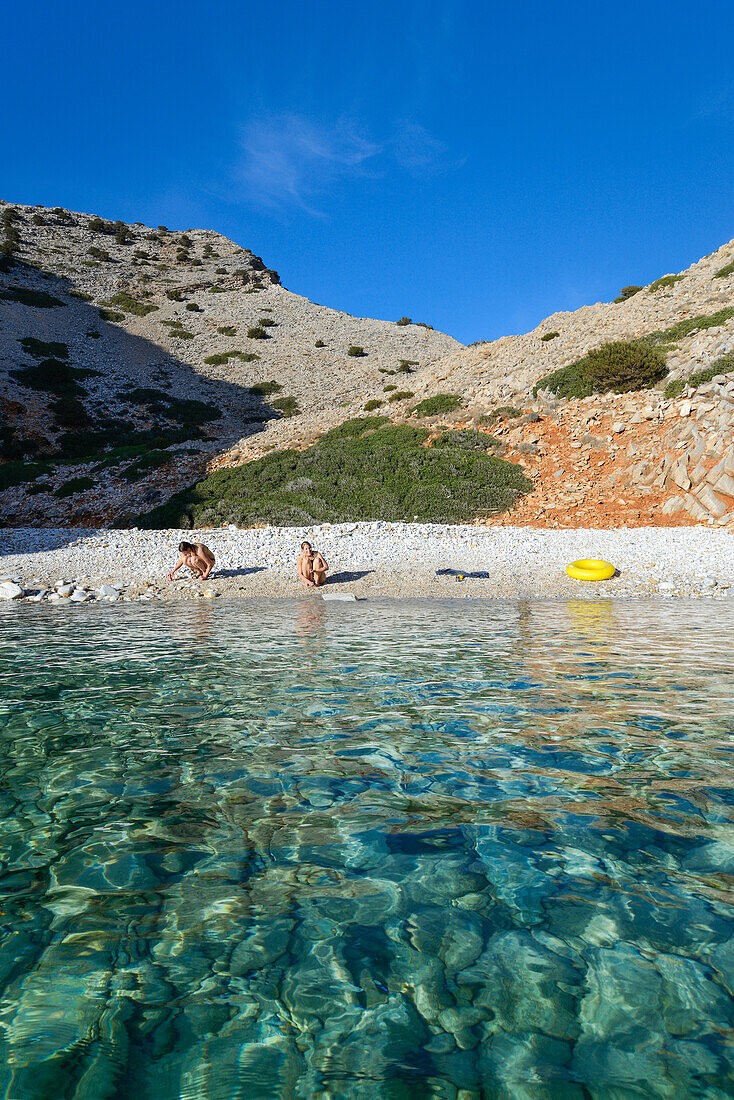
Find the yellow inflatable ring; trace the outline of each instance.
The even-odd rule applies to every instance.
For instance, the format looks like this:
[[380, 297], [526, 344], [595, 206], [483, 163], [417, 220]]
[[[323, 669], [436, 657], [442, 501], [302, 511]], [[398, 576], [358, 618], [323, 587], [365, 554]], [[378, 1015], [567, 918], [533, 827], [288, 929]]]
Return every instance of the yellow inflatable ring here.
[[610, 563], [604, 560], [588, 559], [581, 559], [569, 564], [566, 568], [566, 573], [574, 579], [580, 580], [591, 581], [603, 580], [611, 578], [616, 572], [615, 567]]

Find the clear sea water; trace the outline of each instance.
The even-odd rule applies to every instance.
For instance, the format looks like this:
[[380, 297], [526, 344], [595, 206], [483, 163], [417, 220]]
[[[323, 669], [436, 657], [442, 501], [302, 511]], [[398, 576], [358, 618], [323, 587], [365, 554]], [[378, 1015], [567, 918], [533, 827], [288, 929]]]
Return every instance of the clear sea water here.
[[249, 1100], [260, 1098], [530, 1098], [622, 1100], [732, 1097], [734, 1084], [734, 602], [430, 602], [325, 604], [317, 597], [303, 601], [5, 609], [0, 613], [0, 909], [0, 1096], [14, 1100]]

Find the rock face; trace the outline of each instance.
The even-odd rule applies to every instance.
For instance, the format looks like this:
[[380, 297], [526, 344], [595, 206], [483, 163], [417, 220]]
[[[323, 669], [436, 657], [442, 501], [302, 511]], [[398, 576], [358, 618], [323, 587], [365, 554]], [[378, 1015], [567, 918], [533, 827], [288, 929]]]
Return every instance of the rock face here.
[[9, 600], [20, 599], [23, 595], [23, 589], [17, 584], [11, 581], [6, 581], [1, 583], [0, 584], [0, 599]]

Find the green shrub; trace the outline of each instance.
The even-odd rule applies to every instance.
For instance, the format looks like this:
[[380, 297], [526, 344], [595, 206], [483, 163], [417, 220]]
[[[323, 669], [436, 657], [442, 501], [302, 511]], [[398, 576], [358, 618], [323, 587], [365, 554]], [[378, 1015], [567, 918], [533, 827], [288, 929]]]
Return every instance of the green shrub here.
[[417, 326], [425, 328], [425, 329], [433, 331], [434, 327], [431, 325], [425, 322], [414, 322]]
[[41, 215], [37, 213], [34, 213], [31, 218], [32, 224], [37, 225], [45, 225], [46, 223], [45, 218]]
[[178, 242], [182, 247], [187, 249], [191, 248], [193, 244], [192, 240], [187, 233], [183, 233], [178, 237]]
[[365, 403], [364, 407], [364, 411], [369, 412], [373, 411], [382, 406], [383, 402], [377, 399], [370, 399]]
[[445, 441], [440, 446], [426, 447], [429, 431], [408, 425], [392, 425], [382, 417], [365, 417], [342, 424], [305, 451], [285, 450], [239, 467], [219, 470], [137, 521], [144, 528], [216, 526], [231, 522], [244, 526], [267, 523], [287, 526], [367, 520], [407, 521], [417, 516], [421, 522], [466, 522], [510, 509], [521, 495], [531, 490], [532, 484], [520, 467], [483, 452]]
[[212, 365], [224, 365], [231, 359], [235, 358], [245, 362], [251, 362], [259, 359], [259, 356], [252, 353], [245, 353], [237, 349], [214, 354], [203, 359], [205, 364]]
[[147, 452], [121, 471], [120, 476], [127, 481], [136, 481], [146, 476], [151, 470], [156, 469], [175, 460], [176, 455], [169, 451], [157, 449]]
[[413, 391], [406, 391], [398, 390], [390, 395], [388, 399], [390, 403], [402, 401], [414, 396]]
[[203, 312], [200, 306], [194, 302], [188, 302], [185, 307], [186, 310], [192, 312]]
[[458, 395], [452, 394], [437, 394], [432, 397], [423, 400], [411, 410], [411, 414], [420, 417], [428, 417], [450, 413], [461, 407], [462, 402]]
[[66, 218], [69, 216], [67, 211], [65, 209], [57, 207], [52, 209], [51, 213], [58, 217]]
[[115, 232], [114, 226], [110, 222], [106, 221], [98, 216], [93, 216], [88, 223], [88, 229], [93, 232], [111, 235]]
[[559, 337], [560, 333], [554, 330], [544, 334], [539, 338], [543, 341], [549, 341]]
[[87, 250], [89, 255], [96, 259], [105, 262], [111, 262], [112, 258], [109, 252], [96, 246], [92, 246]]
[[171, 300], [178, 302], [182, 301], [182, 290], [179, 288], [175, 288], [166, 290], [166, 297]]
[[713, 277], [716, 278], [724, 278], [728, 277], [734, 273], [734, 262], [731, 262], [718, 270]]
[[55, 490], [53, 495], [59, 498], [65, 498], [80, 492], [82, 492], [94, 487], [96, 483], [93, 478], [85, 477], [77, 477], [71, 479], [60, 486]]
[[264, 328], [259, 326], [257, 327], [252, 327], [248, 329], [247, 334], [248, 338], [255, 339], [264, 339], [268, 338], [267, 333]]
[[127, 292], [119, 292], [111, 296], [109, 303], [118, 306], [126, 312], [138, 316], [145, 316], [152, 312], [157, 311], [159, 307], [153, 304], [140, 302], [134, 298]]
[[213, 420], [221, 418], [221, 411], [214, 405], [194, 399], [183, 399], [153, 388], [144, 388], [140, 387], [129, 391], [123, 391], [117, 395], [121, 399], [145, 408], [152, 415], [166, 418], [187, 426], [199, 426]]
[[276, 325], [276, 321], [271, 318], [263, 317], [258, 320], [257, 324], [261, 327], [271, 327]]
[[716, 360], [710, 367], [693, 373], [685, 378], [677, 379], [668, 383], [664, 391], [664, 398], [671, 399], [678, 397], [686, 387], [697, 387], [711, 381], [715, 377], [720, 374], [726, 374], [734, 370], [734, 352], [730, 352]]
[[566, 398], [583, 398], [592, 394], [610, 392], [623, 393], [649, 388], [661, 380], [667, 373], [664, 354], [645, 341], [617, 341], [605, 344], [590, 352], [583, 358], [540, 379], [533, 389], [535, 395], [541, 389], [549, 390], [558, 396]]
[[222, 326], [217, 329], [218, 333], [226, 336], [231, 337], [235, 336], [237, 332], [236, 326]]
[[159, 225], [158, 228], [159, 232], [163, 234], [167, 234], [170, 230], [164, 225]]
[[170, 329], [169, 336], [172, 338], [184, 340], [186, 341], [194, 339], [194, 334], [180, 327]]
[[133, 238], [131, 233], [127, 226], [121, 223], [116, 223], [117, 227], [115, 231], [115, 239], [117, 244], [122, 245], [128, 244]]
[[71, 431], [77, 431], [86, 427], [90, 422], [90, 417], [81, 401], [76, 397], [70, 394], [63, 394], [48, 406], [55, 417], [58, 427]]
[[14, 301], [27, 306], [38, 308], [52, 308], [65, 307], [67, 303], [47, 293], [17, 286], [11, 286], [0, 290], [0, 299]]
[[121, 312], [105, 308], [101, 308], [98, 312], [101, 319], [110, 322], [120, 322], [125, 320], [125, 314]]
[[651, 283], [647, 290], [651, 293], [654, 293], [661, 289], [670, 287], [683, 279], [683, 275], [675, 275], [671, 274], [660, 278]]
[[412, 319], [408, 317], [404, 316], [399, 319], [395, 322], [399, 326], [406, 326], [412, 324]]
[[38, 360], [51, 358], [68, 360], [69, 351], [68, 345], [62, 342], [50, 341], [42, 341], [32, 337], [26, 337], [18, 341], [22, 346], [26, 352]]
[[84, 292], [72, 288], [69, 292], [70, 296], [85, 301], [92, 301], [92, 296]]
[[654, 332], [644, 337], [644, 341], [654, 346], [660, 346], [675, 342], [688, 336], [695, 330], [700, 330], [712, 327], [718, 327], [734, 316], [734, 307], [726, 307], [710, 315], [699, 315], [682, 321], [665, 330]]
[[317, 348], [322, 348], [326, 346], [325, 342], [320, 339], [316, 341], [314, 346]]
[[447, 446], [464, 450], [485, 452], [491, 449], [499, 449], [503, 447], [502, 442], [490, 434], [473, 429], [459, 429], [444, 432], [433, 441], [432, 446], [437, 447]]
[[396, 373], [408, 374], [413, 373], [413, 368], [419, 365], [418, 361], [414, 361], [401, 359]]
[[361, 346], [351, 345], [347, 350], [347, 355], [353, 357], [363, 357], [367, 354]]
[[513, 419], [518, 417], [522, 414], [522, 410], [513, 406], [505, 405], [507, 406], [501, 406], [491, 412], [491, 413], [481, 417], [481, 422], [488, 424], [494, 423], [498, 420], [508, 419]]
[[275, 381], [264, 381], [256, 383], [249, 388], [249, 392], [254, 395], [266, 397], [278, 392], [282, 389], [281, 385]]
[[298, 405], [297, 400], [294, 396], [288, 396], [274, 400], [270, 403], [272, 407], [280, 412], [285, 419], [293, 416], [299, 415], [301, 410]]
[[53, 470], [53, 466], [47, 463], [30, 462], [19, 460], [15, 460], [0, 464], [0, 492], [17, 485], [33, 482], [38, 478], [46, 475]]
[[617, 304], [624, 302], [642, 290], [643, 287], [635, 285], [630, 285], [622, 288], [618, 297], [614, 299], [614, 303]]

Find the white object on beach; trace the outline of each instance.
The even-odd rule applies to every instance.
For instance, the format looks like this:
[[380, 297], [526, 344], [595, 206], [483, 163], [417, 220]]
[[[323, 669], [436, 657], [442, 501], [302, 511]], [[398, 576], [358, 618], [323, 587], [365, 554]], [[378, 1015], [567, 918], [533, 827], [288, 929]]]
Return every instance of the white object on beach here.
[[9, 580], [0, 584], [0, 598], [10, 600], [21, 598], [23, 595], [23, 589], [17, 584]]
[[70, 595], [69, 600], [72, 602], [79, 602], [77, 603], [85, 602], [92, 598], [90, 593], [82, 589], [77, 589]]
[[322, 595], [322, 599], [326, 601], [355, 602], [357, 601], [357, 597], [353, 594], [341, 593], [326, 593]]

